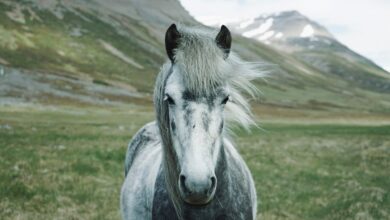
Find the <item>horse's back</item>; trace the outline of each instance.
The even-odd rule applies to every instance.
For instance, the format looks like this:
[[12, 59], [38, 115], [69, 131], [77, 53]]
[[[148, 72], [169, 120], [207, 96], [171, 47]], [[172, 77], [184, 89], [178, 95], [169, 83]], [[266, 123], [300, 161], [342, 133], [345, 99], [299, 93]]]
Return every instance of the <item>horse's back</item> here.
[[153, 122], [146, 125], [137, 132], [129, 144], [126, 155], [125, 166], [125, 180], [122, 187], [121, 196], [121, 208], [123, 219], [150, 219], [153, 204], [154, 190], [154, 186], [161, 163], [161, 143], [159, 137], [160, 137], [156, 123]]
[[160, 138], [159, 131], [157, 127], [156, 122], [153, 121], [145, 125], [135, 134], [130, 142], [129, 142], [126, 154], [125, 163], [125, 176], [127, 176], [127, 174], [138, 152], [143, 149], [149, 144], [160, 142]]

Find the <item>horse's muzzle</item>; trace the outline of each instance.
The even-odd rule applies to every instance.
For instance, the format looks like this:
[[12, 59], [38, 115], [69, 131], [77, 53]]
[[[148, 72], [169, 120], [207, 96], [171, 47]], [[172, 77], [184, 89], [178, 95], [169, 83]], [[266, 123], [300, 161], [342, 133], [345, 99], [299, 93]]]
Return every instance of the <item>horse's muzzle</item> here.
[[181, 196], [184, 201], [189, 204], [194, 205], [204, 205], [210, 202], [213, 198], [216, 190], [217, 182], [217, 177], [213, 176], [209, 178], [199, 179], [191, 179], [182, 174], [181, 174], [179, 178], [179, 187]]

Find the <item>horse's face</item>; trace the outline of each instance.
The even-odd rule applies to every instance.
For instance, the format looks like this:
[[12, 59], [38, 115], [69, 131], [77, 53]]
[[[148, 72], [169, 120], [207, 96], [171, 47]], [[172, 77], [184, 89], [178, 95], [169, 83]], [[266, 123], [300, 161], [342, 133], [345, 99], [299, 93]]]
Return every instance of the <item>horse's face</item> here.
[[204, 94], [200, 95], [190, 91], [183, 84], [183, 80], [179, 70], [174, 67], [172, 73], [168, 79], [166, 84], [164, 100], [169, 107], [169, 124], [171, 132], [171, 136], [174, 150], [177, 156], [180, 170], [180, 175], [178, 179], [180, 195], [184, 201], [190, 204], [199, 205], [205, 204], [211, 201], [215, 193], [217, 184], [217, 179], [215, 175], [215, 170], [222, 142], [222, 135], [224, 123], [223, 113], [225, 105], [229, 98], [229, 94], [226, 88], [222, 86], [211, 95]]

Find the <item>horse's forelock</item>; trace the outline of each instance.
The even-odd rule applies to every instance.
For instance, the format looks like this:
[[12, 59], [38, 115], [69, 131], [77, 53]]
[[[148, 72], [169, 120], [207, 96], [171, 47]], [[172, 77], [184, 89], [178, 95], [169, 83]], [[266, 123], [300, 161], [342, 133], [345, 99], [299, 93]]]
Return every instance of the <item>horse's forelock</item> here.
[[175, 62], [175, 66], [183, 77], [186, 88], [196, 93], [204, 93], [208, 94], [212, 92], [223, 83], [227, 72], [223, 70], [226, 65], [223, 52], [217, 45], [215, 41], [215, 33], [201, 29], [194, 29], [180, 28], [181, 35], [180, 44], [176, 51]]

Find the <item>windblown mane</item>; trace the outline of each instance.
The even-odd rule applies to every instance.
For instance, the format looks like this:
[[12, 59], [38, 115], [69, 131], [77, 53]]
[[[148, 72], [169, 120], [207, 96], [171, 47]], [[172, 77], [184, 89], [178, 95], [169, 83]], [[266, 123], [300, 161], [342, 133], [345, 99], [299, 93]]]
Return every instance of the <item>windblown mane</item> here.
[[[252, 83], [253, 80], [261, 77], [265, 74], [259, 70], [259, 65], [256, 63], [243, 62], [234, 52], [230, 52], [229, 56], [224, 60], [223, 52], [215, 42], [215, 37], [218, 30], [212, 30], [199, 27], [188, 28], [179, 26], [178, 29], [181, 35], [181, 41], [175, 53], [175, 65], [184, 76], [185, 86], [194, 93], [212, 94], [219, 85], [227, 85], [229, 89], [230, 101], [226, 106], [225, 117], [228, 121], [235, 122], [246, 128], [254, 123], [249, 104], [243, 93], [250, 96], [254, 97], [258, 90]], [[172, 66], [171, 62], [167, 62], [162, 68], [156, 81], [155, 100], [156, 109], [162, 109], [164, 104], [162, 101], [164, 94], [165, 83], [172, 70]], [[157, 112], [158, 117], [161, 117], [160, 113], [168, 114], [166, 110], [162, 112]], [[164, 124], [165, 121], [159, 121]]]

